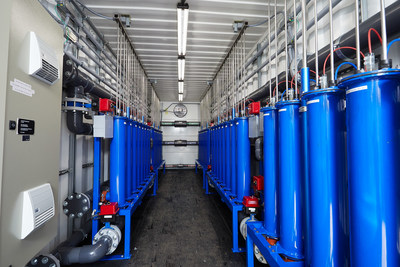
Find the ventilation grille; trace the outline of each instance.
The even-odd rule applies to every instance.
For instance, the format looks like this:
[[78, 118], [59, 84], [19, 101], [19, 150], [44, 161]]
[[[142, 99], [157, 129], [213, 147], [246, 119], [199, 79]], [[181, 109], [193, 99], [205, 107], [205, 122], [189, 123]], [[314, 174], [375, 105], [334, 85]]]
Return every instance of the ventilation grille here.
[[53, 217], [55, 213], [54, 212], [54, 207], [52, 207], [47, 210], [43, 212], [43, 213], [36, 217], [35, 218], [35, 228], [39, 227], [41, 225], [47, 221], [52, 217]]
[[43, 58], [42, 61], [42, 68], [40, 69], [32, 75], [50, 84], [52, 84], [56, 81], [58, 80], [58, 69], [45, 60]]

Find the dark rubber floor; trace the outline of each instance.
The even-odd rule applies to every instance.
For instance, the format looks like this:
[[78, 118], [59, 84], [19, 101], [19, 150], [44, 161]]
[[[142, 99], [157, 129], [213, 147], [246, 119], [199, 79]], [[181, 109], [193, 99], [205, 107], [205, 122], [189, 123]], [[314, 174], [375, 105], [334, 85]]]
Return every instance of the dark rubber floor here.
[[159, 189], [155, 197], [146, 196], [142, 204], [133, 215], [133, 222], [131, 242], [132, 256], [131, 260], [101, 262], [84, 266], [164, 266], [168, 267], [183, 266], [246, 266], [245, 253], [236, 254], [231, 251], [232, 243], [231, 212], [217, 194], [206, 196], [202, 187], [202, 170], [196, 175], [194, 170], [167, 170], [165, 175], [160, 174]]

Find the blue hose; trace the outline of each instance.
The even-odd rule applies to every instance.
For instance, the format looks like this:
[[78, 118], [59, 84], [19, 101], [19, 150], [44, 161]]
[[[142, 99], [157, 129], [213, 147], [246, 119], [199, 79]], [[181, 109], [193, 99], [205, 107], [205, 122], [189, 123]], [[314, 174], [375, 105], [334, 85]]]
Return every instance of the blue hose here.
[[281, 101], [283, 101], [283, 97], [286, 91], [286, 89], [285, 89], [281, 96]]
[[354, 64], [350, 62], [344, 62], [340, 64], [337, 68], [335, 72], [335, 80], [337, 80], [337, 76], [340, 69], [343, 65], [349, 65], [353, 66], [357, 71], [357, 66]]
[[396, 39], [395, 39], [390, 42], [387, 47], [387, 53], [389, 56], [389, 52], [392, 45], [396, 42], [400, 41], [400, 38]]

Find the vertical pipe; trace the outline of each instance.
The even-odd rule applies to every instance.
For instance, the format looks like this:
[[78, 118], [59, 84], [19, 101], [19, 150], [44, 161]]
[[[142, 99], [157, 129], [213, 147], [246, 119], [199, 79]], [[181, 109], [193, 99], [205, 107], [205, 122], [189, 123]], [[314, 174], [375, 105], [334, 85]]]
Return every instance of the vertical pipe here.
[[278, 79], [278, 40], [277, 17], [277, 0], [275, 0], [274, 13], [274, 21], [275, 39], [275, 78], [276, 94], [277, 98], [279, 96]]
[[355, 30], [356, 48], [356, 52], [357, 70], [359, 71], [361, 68], [360, 48], [360, 41], [359, 22], [359, 0], [355, 0]]
[[[95, 138], [94, 139], [94, 148], [93, 155], [94, 153], [93, 175], [93, 198], [92, 196], [93, 210], [95, 212], [99, 212], [100, 192], [100, 185], [101, 181], [100, 180], [102, 164], [101, 165], [102, 145], [102, 139], [97, 137]], [[92, 239], [97, 232], [98, 228], [98, 220], [92, 220], [92, 228], [93, 230]]]
[[[306, 47], [307, 41], [307, 36], [306, 17], [306, 0], [302, 0], [301, 5], [302, 3], [302, 25], [303, 49], [303, 68], [306, 68], [307, 66], [307, 45]], [[297, 35], [298, 34], [294, 35], [297, 36]], [[296, 11], [295, 12], [296, 14]]]
[[309, 177], [310, 239], [310, 266], [349, 266], [350, 262], [348, 253], [349, 249], [348, 230], [348, 207], [346, 165], [346, 155], [345, 94], [342, 89], [329, 89], [327, 90], [317, 90], [303, 96], [308, 103], [307, 107], [308, 145], [307, 150], [309, 154], [310, 163], [308, 169]]
[[222, 177], [223, 183], [226, 187], [227, 186], [226, 167], [226, 142], [225, 137], [226, 127], [226, 122], [223, 122], [221, 126], [221, 159]]
[[334, 66], [334, 43], [333, 45], [334, 40], [333, 23], [333, 15], [332, 0], [329, 0], [329, 18], [330, 36], [330, 64], [331, 80], [331, 84], [333, 85], [335, 84], [334, 71], [335, 71]]
[[[294, 32], [293, 36], [294, 42], [294, 60], [295, 70], [294, 74], [296, 77], [298, 69], [297, 58], [297, 19], [296, 4], [296, 0], [293, 0], [293, 18]], [[295, 85], [294, 87], [296, 99], [298, 98], [297, 91], [298, 93], [297, 86], [298, 88], [297, 81], [297, 77], [295, 80]]]
[[243, 197], [250, 195], [250, 145], [248, 123], [248, 117], [241, 117], [236, 119], [236, 127], [237, 133], [236, 131], [237, 145], [237, 158], [236, 162], [237, 166], [237, 199], [242, 202]]
[[284, 21], [285, 19], [284, 25], [285, 29], [284, 33], [285, 43], [285, 75], [286, 93], [288, 94], [289, 85], [288, 82], [288, 67], [289, 69], [288, 62], [288, 50], [287, 33], [288, 29], [287, 24], [287, 0], [284, 0]]
[[306, 17], [306, 0], [302, 0], [302, 20], [303, 50], [303, 68], [301, 69], [302, 85], [302, 93], [307, 93], [310, 89], [310, 71], [308, 67], [307, 66], [307, 48], [306, 46], [307, 42], [307, 38]]
[[385, 0], [380, 0], [380, 4], [381, 12], [380, 11], [381, 27], [382, 45], [382, 53], [381, 58], [382, 56], [382, 60], [385, 64], [388, 60], [387, 49], [387, 37], [386, 24], [385, 5]]
[[278, 112], [278, 121], [279, 133], [278, 137], [279, 143], [279, 193], [280, 239], [280, 243], [285, 252], [284, 254], [289, 258], [294, 259], [302, 259], [303, 255], [303, 244], [301, 198], [302, 200], [301, 183], [302, 179], [301, 170], [300, 135], [298, 134], [300, 130], [299, 111], [300, 101], [286, 101], [277, 104]]
[[118, 202], [119, 207], [125, 205], [125, 191], [126, 169], [126, 118], [118, 116], [114, 117], [113, 138], [110, 144], [110, 202]]
[[264, 135], [263, 141], [263, 158], [264, 180], [264, 228], [266, 229], [268, 238], [277, 239], [279, 236], [278, 219], [278, 165], [277, 134], [278, 130], [277, 125], [277, 111], [275, 107], [266, 107], [261, 110], [263, 113], [263, 119]]
[[127, 198], [131, 195], [132, 191], [132, 166], [131, 161], [132, 163], [132, 129], [132, 122], [129, 118], [127, 121], [127, 145], [126, 150], [127, 148], [126, 166], [127, 170], [126, 181], [125, 193]]
[[232, 119], [229, 123], [230, 123], [230, 146], [231, 150], [230, 157], [231, 164], [230, 165], [231, 171], [230, 169], [231, 178], [230, 176], [231, 182], [231, 192], [236, 195], [237, 189], [236, 169], [236, 143], [237, 145], [236, 138], [236, 125], [235, 120]]
[[136, 121], [132, 121], [132, 159], [130, 163], [128, 163], [132, 165], [131, 171], [132, 173], [132, 179], [131, 192], [132, 194], [135, 190], [136, 192], [137, 184], [137, 165], [136, 167], [137, 159], [137, 125]]
[[271, 65], [272, 67], [271, 60], [271, 13], [271, 0], [268, 0], [268, 62], [270, 63], [269, 66], [268, 72], [269, 88], [269, 95], [270, 101], [268, 102], [271, 102], [272, 92], [272, 80]]
[[[316, 81], [316, 86], [318, 89], [319, 81], [319, 71], [318, 52], [318, 23], [317, 4], [317, 0], [314, 0], [314, 19], [315, 31], [314, 29], [315, 35], [315, 63]], [[303, 27], [304, 29], [304, 24]]]
[[225, 172], [226, 180], [226, 184], [227, 188], [231, 190], [231, 181], [230, 162], [230, 155], [231, 151], [230, 140], [230, 124], [228, 120], [225, 124], [225, 139], [224, 137], [225, 143], [225, 167], [226, 171]]

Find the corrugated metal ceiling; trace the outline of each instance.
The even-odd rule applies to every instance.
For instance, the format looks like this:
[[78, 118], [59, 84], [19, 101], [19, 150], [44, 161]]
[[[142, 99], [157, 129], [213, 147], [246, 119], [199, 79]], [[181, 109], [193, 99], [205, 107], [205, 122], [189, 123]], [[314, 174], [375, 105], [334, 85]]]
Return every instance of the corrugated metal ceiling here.
[[[268, 10], [268, 1], [262, 0], [247, 1], [243, 0], [191, 0], [187, 1], [190, 7], [185, 74], [185, 87], [184, 102], [198, 102], [207, 88], [207, 84], [213, 77], [235, 39], [237, 34], [233, 32], [232, 25], [234, 21], [247, 21], [251, 24], [267, 19]], [[131, 27], [127, 30], [146, 71], [150, 79], [158, 81], [154, 86], [161, 101], [178, 101], [177, 37], [177, 30], [176, 7], [178, 0], [118, 0], [114, 1], [106, 0], [83, 0], [82, 3], [102, 14], [109, 16], [116, 14], [129, 14], [131, 18]], [[115, 22], [98, 17], [91, 16], [92, 20], [110, 43], [111, 47], [116, 48], [116, 38], [117, 32]], [[258, 27], [250, 28], [246, 33], [246, 46], [248, 51], [253, 47], [265, 31], [265, 25]]]

